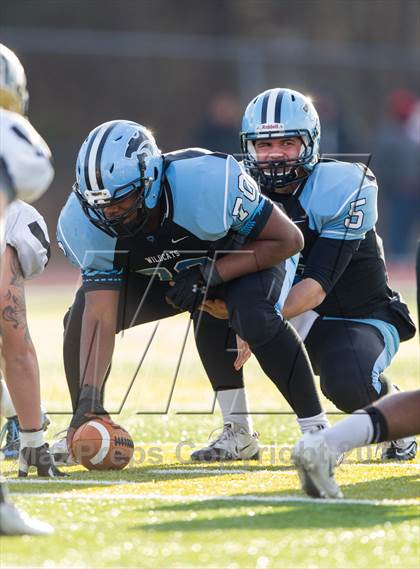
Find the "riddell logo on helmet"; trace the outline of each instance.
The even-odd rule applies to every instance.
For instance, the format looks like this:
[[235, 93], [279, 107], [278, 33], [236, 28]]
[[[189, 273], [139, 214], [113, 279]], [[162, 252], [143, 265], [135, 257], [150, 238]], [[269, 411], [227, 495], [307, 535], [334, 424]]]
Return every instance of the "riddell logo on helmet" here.
[[265, 123], [258, 125], [256, 128], [257, 131], [278, 130], [284, 130], [284, 126], [283, 123]]

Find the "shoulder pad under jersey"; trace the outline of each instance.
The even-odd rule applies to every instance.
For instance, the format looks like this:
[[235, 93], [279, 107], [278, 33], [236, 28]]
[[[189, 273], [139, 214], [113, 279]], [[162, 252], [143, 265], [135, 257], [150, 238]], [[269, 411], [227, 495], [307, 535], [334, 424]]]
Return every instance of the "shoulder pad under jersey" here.
[[299, 200], [308, 215], [309, 227], [319, 233], [322, 237], [348, 240], [363, 239], [367, 231], [373, 228], [377, 220], [377, 184], [375, 176], [364, 164], [340, 162], [321, 162], [314, 169], [307, 181]]
[[260, 194], [256, 183], [243, 169], [233, 156], [220, 153], [214, 153], [201, 149], [190, 149], [179, 154], [179, 159], [172, 161], [167, 169], [166, 173], [171, 189], [173, 200], [173, 221], [182, 226], [202, 240], [215, 241], [225, 236], [231, 228], [239, 232], [252, 218], [259, 205]]

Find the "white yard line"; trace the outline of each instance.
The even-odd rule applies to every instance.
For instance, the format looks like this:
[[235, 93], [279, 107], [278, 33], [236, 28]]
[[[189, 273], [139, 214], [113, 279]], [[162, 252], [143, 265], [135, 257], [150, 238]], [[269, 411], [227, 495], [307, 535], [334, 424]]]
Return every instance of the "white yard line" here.
[[420, 469], [420, 464], [416, 463], [412, 464], [407, 464], [403, 462], [381, 462], [381, 461], [373, 463], [359, 463], [347, 462], [344, 460], [340, 467], [345, 466], [365, 468], [374, 467], [378, 468], [378, 467], [382, 468], [393, 467], [391, 468], [398, 467], [405, 468]]
[[265, 469], [261, 470], [243, 469], [237, 469], [221, 468], [217, 469], [203, 468], [195, 468], [187, 469], [176, 468], [172, 469], [164, 469], [148, 470], [147, 473], [155, 475], [189, 474], [209, 474], [213, 475], [224, 474], [245, 474], [243, 473], [261, 474], [274, 473], [281, 472], [281, 474], [296, 474], [296, 470], [276, 471], [272, 471]]
[[[212, 469], [204, 467], [202, 468], [184, 468], [165, 469], [147, 470], [146, 473], [157, 474], [164, 473], [168, 474], [181, 473], [201, 473], [205, 472], [214, 474], [227, 473], [277, 473], [288, 474], [295, 473], [295, 469], [287, 470], [251, 469], [253, 468], [243, 469], [232, 469], [223, 467], [216, 469]], [[402, 467], [407, 468], [420, 469], [420, 464], [407, 464], [390, 462], [386, 463], [370, 463], [364, 464], [358, 463], [344, 462], [339, 466], [347, 466], [364, 468], [375, 467], [385, 468], [390, 467]], [[287, 464], [283, 465], [272, 465], [275, 467], [289, 467], [294, 466], [291, 464]]]
[[184, 495], [180, 494], [170, 495], [155, 493], [140, 494], [130, 493], [92, 493], [52, 492], [50, 493], [27, 493], [18, 495], [21, 498], [29, 497], [42, 500], [48, 499], [53, 500], [98, 501], [102, 501], [106, 500], [111, 501], [132, 500], [136, 501], [157, 500], [171, 502], [197, 502], [214, 501], [237, 502], [272, 503], [308, 503], [320, 505], [326, 505], [330, 504], [339, 505], [357, 505], [380, 506], [407, 506], [416, 505], [420, 506], [420, 501], [415, 499], [406, 499], [396, 500], [388, 499], [380, 500], [358, 499], [318, 499], [301, 496], [280, 496], [276, 497], [270, 496], [241, 495], [229, 496], [212, 495], [208, 496]]
[[[281, 470], [255, 469], [208, 468], [204, 467], [202, 468], [182, 468], [145, 470], [140, 474], [147, 474], [163, 476], [180, 474], [184, 475], [193, 474], [223, 475], [228, 474], [261, 474], [296, 475], [295, 469]], [[118, 485], [137, 484], [138, 482], [134, 480], [124, 480], [118, 479], [114, 480], [98, 479], [74, 479], [70, 477], [65, 479], [59, 478], [50, 479], [32, 478], [6, 478], [7, 484], [40, 484], [38, 485], [53, 484], [82, 485]], [[365, 468], [374, 467], [387, 468], [402, 467], [408, 469], [420, 470], [420, 464], [389, 463], [367, 464], [359, 464], [343, 463], [339, 468], [344, 466]]]
[[61, 484], [74, 485], [88, 485], [92, 484], [99, 485], [116, 485], [137, 484], [136, 481], [121, 480], [89, 479], [77, 479], [67, 478], [63, 479], [55, 478], [51, 479], [33, 478], [16, 478], [10, 479], [10, 478], [6, 480], [7, 484], [34, 484], [41, 485], [56, 484], [63, 485]]

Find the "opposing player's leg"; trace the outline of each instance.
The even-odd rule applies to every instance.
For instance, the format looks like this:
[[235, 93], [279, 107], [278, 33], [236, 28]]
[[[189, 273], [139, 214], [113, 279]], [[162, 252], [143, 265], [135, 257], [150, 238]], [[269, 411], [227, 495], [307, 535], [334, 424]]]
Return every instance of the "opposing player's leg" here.
[[[305, 342], [314, 369], [320, 376], [321, 388], [325, 396], [333, 402], [340, 410], [349, 413], [368, 405], [389, 393], [395, 392], [396, 388], [386, 381], [383, 372], [390, 364], [399, 347], [399, 336], [394, 326], [379, 320], [369, 320], [370, 323], [357, 321], [318, 318], [313, 325]], [[409, 460], [415, 457], [417, 445], [414, 437], [393, 440], [383, 448], [383, 459]]]
[[237, 353], [236, 335], [229, 325], [228, 321], [215, 318], [204, 312], [197, 312], [194, 318], [194, 327], [196, 343], [200, 357], [213, 388], [223, 416], [223, 429], [216, 438], [203, 448], [195, 451], [190, 455], [193, 461], [217, 461], [257, 459], [259, 455], [258, 435], [253, 432], [252, 419], [248, 412], [247, 402], [242, 370], [236, 372], [234, 365]]
[[40, 400], [39, 371], [37, 357], [29, 332], [26, 317], [26, 305], [23, 272], [16, 251], [8, 245], [1, 259], [0, 292], [0, 321], [2, 333], [3, 365], [4, 373], [8, 389], [19, 419], [20, 435], [19, 476], [27, 476], [30, 467], [34, 466], [37, 470], [38, 475], [52, 477], [64, 475], [54, 465], [51, 458], [48, 445], [44, 440], [42, 415]]
[[[0, 416], [6, 418], [6, 421], [0, 433], [0, 449], [3, 453], [5, 459], [12, 460], [19, 458], [20, 440], [20, 426], [18, 416], [5, 381], [1, 377], [1, 372], [0, 374]], [[50, 424], [50, 420], [45, 410], [41, 407], [42, 418], [41, 419], [44, 432]]]
[[[292, 457], [298, 469], [304, 490], [311, 495], [315, 497], [329, 498], [341, 497], [341, 493], [334, 479], [334, 470], [336, 459], [341, 453], [365, 445], [409, 437], [420, 433], [420, 390], [393, 394], [385, 397], [363, 410], [357, 411], [328, 429], [315, 433], [306, 433], [293, 449]], [[313, 490], [308, 492], [308, 487]], [[310, 484], [306, 484], [309, 478]]]

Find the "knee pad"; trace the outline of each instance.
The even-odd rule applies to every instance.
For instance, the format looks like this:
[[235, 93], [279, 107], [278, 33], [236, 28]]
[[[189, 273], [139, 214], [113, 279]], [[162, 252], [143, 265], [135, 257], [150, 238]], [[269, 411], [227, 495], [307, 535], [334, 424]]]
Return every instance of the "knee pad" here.
[[267, 303], [265, 304], [234, 310], [231, 320], [231, 324], [236, 333], [253, 348], [262, 346], [271, 340], [278, 332], [280, 328], [284, 326], [282, 318], [277, 314], [273, 305]]

